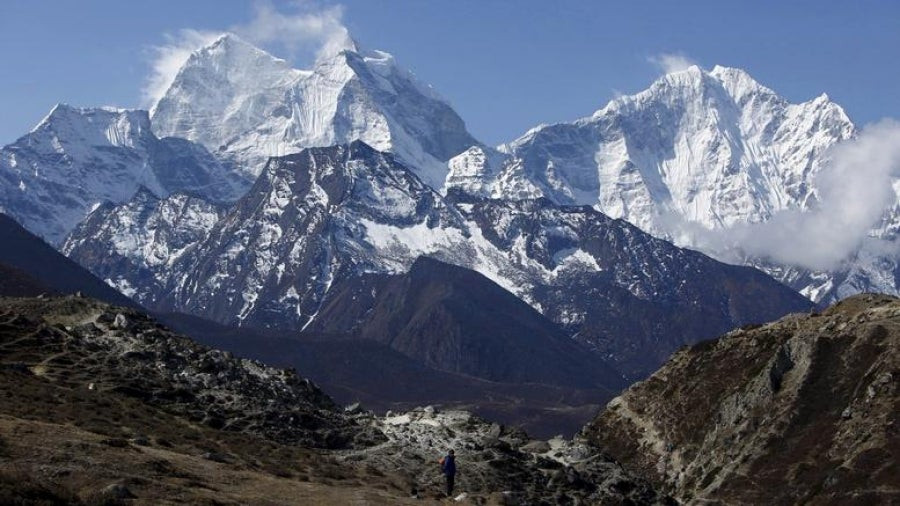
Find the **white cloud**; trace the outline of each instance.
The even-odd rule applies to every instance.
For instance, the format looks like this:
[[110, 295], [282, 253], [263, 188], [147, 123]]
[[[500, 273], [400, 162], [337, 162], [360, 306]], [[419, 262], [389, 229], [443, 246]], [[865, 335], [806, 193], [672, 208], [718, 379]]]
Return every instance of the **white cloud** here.
[[270, 2], [258, 2], [255, 7], [255, 16], [249, 23], [232, 27], [230, 30], [251, 42], [261, 45], [275, 45], [284, 50], [292, 57], [303, 51], [312, 51], [322, 54], [331, 54], [352, 46], [352, 39], [342, 20], [344, 9], [341, 5], [320, 8], [314, 4], [307, 2], [294, 3], [294, 13], [279, 12]]
[[191, 29], [182, 29], [176, 35], [165, 34], [166, 43], [160, 46], [151, 47], [152, 56], [149, 74], [142, 89], [142, 107], [152, 107], [171, 85], [180, 69], [193, 51], [214, 41], [221, 34], [217, 32], [200, 31]]
[[[725, 260], [740, 261], [742, 257], [749, 256], [817, 270], [833, 269], [856, 252], [872, 228], [878, 225], [887, 210], [895, 204], [897, 197], [891, 183], [900, 176], [900, 121], [885, 120], [864, 128], [856, 139], [838, 144], [830, 153], [831, 162], [820, 173], [814, 182], [818, 195], [818, 205], [811, 211], [788, 210], [780, 212], [764, 223], [742, 225], [719, 231], [710, 231], [693, 224], [670, 220], [671, 232], [678, 242], [692, 243], [703, 250], [719, 252], [715, 255]], [[897, 241], [883, 241], [880, 247], [891, 248], [894, 255], [899, 254]], [[866, 247], [873, 247], [881, 242], [869, 239]]]
[[269, 2], [263, 1], [255, 4], [253, 17], [248, 23], [232, 26], [222, 31], [204, 31], [185, 29], [173, 34], [165, 34], [165, 44], [151, 48], [150, 72], [142, 89], [142, 107], [152, 107], [163, 96], [192, 52], [213, 42], [218, 36], [227, 31], [234, 33], [251, 43], [269, 48], [292, 59], [303, 53], [308, 53], [317, 55], [332, 54], [353, 45], [352, 39], [342, 20], [344, 9], [341, 5], [322, 7], [309, 1], [295, 2], [290, 7], [290, 12], [281, 12]]
[[662, 53], [647, 58], [647, 61], [658, 67], [664, 74], [668, 74], [684, 70], [698, 63], [682, 53], [678, 52], [679, 53]]

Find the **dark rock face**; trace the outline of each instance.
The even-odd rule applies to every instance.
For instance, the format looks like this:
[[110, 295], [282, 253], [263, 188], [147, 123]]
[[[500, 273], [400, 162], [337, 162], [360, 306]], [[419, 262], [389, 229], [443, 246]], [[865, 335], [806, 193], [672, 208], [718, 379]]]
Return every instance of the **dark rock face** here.
[[730, 504], [822, 504], [891, 503], [900, 498], [896, 477], [900, 474], [900, 380], [900, 299], [876, 295], [853, 296], [819, 314], [790, 315], [774, 323], [735, 331], [676, 353], [662, 369], [613, 400], [599, 417], [582, 432], [584, 436], [636, 472], [649, 477], [687, 503], [715, 501]]
[[[136, 203], [112, 209], [99, 209], [65, 242], [64, 251], [102, 277], [135, 290], [135, 298], [155, 310], [187, 312], [223, 323], [288, 330], [361, 328], [364, 321], [385, 332], [399, 324], [365, 320], [378, 303], [378, 315], [393, 307], [408, 318], [418, 301], [401, 299], [411, 307], [400, 311], [399, 299], [389, 301], [359, 291], [376, 277], [406, 273], [422, 255], [480, 272], [524, 301], [613, 364], [630, 379], [650, 374], [678, 346], [714, 336], [738, 325], [774, 319], [790, 311], [807, 310], [810, 302], [756, 270], [726, 265], [652, 237], [621, 220], [613, 220], [587, 207], [558, 206], [546, 200], [505, 201], [436, 193], [390, 155], [376, 151], [359, 141], [349, 145], [309, 149], [295, 155], [272, 159], [249, 193], [215, 220], [195, 220], [180, 233], [145, 238], [117, 224], [126, 222], [154, 229], [166, 209], [177, 208], [192, 216], [213, 216], [200, 201]], [[518, 334], [499, 328], [522, 329], [519, 323], [494, 321], [488, 307], [472, 306], [471, 318], [492, 326], [494, 334]], [[399, 349], [424, 349], [408, 334], [378, 336]], [[428, 360], [450, 361], [446, 344], [431, 342], [431, 349], [443, 357]], [[340, 290], [355, 290], [355, 305], [347, 303]], [[445, 318], [445, 307], [432, 315]]]
[[3, 279], [0, 283], [0, 295], [15, 296], [35, 296], [45, 292], [68, 294], [79, 292], [89, 296], [115, 304], [136, 307], [135, 303], [112, 288], [75, 262], [64, 256], [42, 240], [29, 232], [8, 216], [0, 213], [0, 264], [4, 270]]
[[18, 269], [0, 263], [0, 292], [3, 296], [20, 297], [31, 297], [52, 293], [55, 291]]

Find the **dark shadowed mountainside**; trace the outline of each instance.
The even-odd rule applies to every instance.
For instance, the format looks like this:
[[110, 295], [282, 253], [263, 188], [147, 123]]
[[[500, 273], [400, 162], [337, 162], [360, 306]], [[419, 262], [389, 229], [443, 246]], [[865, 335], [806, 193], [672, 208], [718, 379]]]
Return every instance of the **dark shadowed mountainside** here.
[[313, 380], [334, 399], [344, 404], [361, 403], [365, 408], [383, 412], [388, 410], [401, 411], [428, 405], [470, 410], [482, 416], [504, 423], [521, 427], [537, 437], [550, 437], [558, 434], [573, 435], [618, 391], [598, 387], [580, 388], [550, 384], [492, 381], [462, 374], [439, 370], [407, 356], [376, 340], [347, 335], [306, 332], [292, 337], [290, 333], [260, 329], [229, 327], [194, 316], [174, 313], [157, 315], [159, 319], [175, 329], [205, 344], [279, 367], [294, 368]]
[[496, 381], [551, 384], [585, 388], [602, 387], [614, 392], [624, 386], [624, 378], [600, 357], [572, 340], [559, 327], [519, 299], [479, 273], [421, 256], [406, 274], [356, 277], [336, 285], [330, 292], [312, 328], [320, 332], [344, 333], [378, 341], [433, 368]]

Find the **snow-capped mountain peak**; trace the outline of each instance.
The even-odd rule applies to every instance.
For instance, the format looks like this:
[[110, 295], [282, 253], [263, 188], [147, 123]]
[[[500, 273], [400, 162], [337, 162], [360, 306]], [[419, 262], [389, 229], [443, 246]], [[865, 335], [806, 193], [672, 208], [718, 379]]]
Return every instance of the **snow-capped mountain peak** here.
[[[654, 239], [621, 220], [613, 220], [588, 207], [559, 207], [544, 199], [514, 201], [475, 198], [455, 193], [441, 196], [389, 153], [378, 152], [359, 140], [346, 145], [307, 149], [297, 154], [271, 159], [251, 190], [219, 218], [199, 200], [187, 201], [176, 195], [163, 200], [145, 199], [112, 208], [99, 209], [68, 239], [66, 253], [91, 265], [92, 272], [120, 287], [126, 287], [149, 308], [194, 312], [226, 322], [247, 325], [325, 330], [332, 324], [325, 315], [335, 315], [334, 297], [351, 296], [353, 311], [364, 315], [374, 303], [397, 295], [377, 295], [381, 281], [408, 271], [423, 255], [475, 270], [584, 339], [592, 335], [607, 343], [621, 335], [631, 339], [649, 338], [641, 345], [630, 344], [636, 362], [647, 361], [646, 350], [665, 356], [672, 346], [660, 342], [692, 335], [711, 335], [740, 321], [781, 307], [802, 308], [802, 298], [755, 270], [723, 266], [698, 253], [681, 250], [663, 240]], [[676, 304], [679, 322], [692, 322], [684, 334], [663, 323], [658, 330], [621, 324], [629, 308], [670, 307]], [[706, 312], [699, 327], [683, 315], [705, 307], [732, 308], [728, 311]], [[474, 147], [466, 155], [484, 160], [492, 155]], [[341, 325], [357, 326], [353, 316], [340, 315]], [[170, 215], [196, 216], [184, 226]], [[761, 286], [766, 298], [749, 294]]]
[[495, 171], [476, 170], [456, 161], [448, 179], [448, 188], [461, 179], [454, 171], [488, 174], [480, 183], [467, 180], [467, 190], [489, 196], [545, 196], [556, 202], [593, 205], [610, 216], [623, 218], [655, 234], [666, 235], [662, 219], [673, 216], [711, 228], [723, 228], [738, 223], [764, 221], [778, 210], [805, 205], [814, 200], [811, 178], [820, 168], [828, 147], [853, 136], [856, 130], [841, 108], [823, 96], [801, 104], [792, 104], [739, 69], [717, 66], [708, 72], [697, 65], [659, 77], [649, 88], [636, 94], [618, 97], [592, 115], [572, 122], [538, 127], [503, 147], [508, 156]]
[[69, 150], [82, 148], [86, 146], [121, 146], [132, 147], [139, 142], [151, 131], [148, 111], [123, 109], [109, 107], [95, 108], [78, 108], [59, 102], [31, 131], [28, 137], [30, 146], [40, 149], [49, 147], [53, 151], [61, 154]]
[[[741, 69], [715, 65], [710, 71], [693, 66], [661, 76], [644, 91], [616, 98], [591, 115], [572, 122], [539, 126], [493, 152], [497, 157], [478, 156], [470, 150], [452, 159], [444, 189], [497, 198], [532, 198], [541, 196], [563, 204], [587, 204], [615, 218], [622, 218], [655, 235], [719, 256], [726, 254], [716, 242], [698, 239], [698, 229], [722, 230], [745, 224], [764, 222], [785, 210], [809, 211], [819, 206], [817, 177], [828, 164], [832, 147], [857, 136], [856, 128], [843, 109], [824, 93], [803, 103], [791, 103]], [[860, 253], [839, 273], [810, 272], [794, 267], [747, 259], [818, 301], [834, 300], [835, 294], [845, 295], [863, 290], [897, 292], [896, 260], [872, 251]], [[849, 273], [864, 263], [851, 286]], [[883, 235], [875, 229], [869, 234], [877, 238]], [[729, 260], [735, 260], [734, 251], [727, 250]]]
[[154, 131], [161, 136], [178, 136], [203, 144], [212, 152], [232, 161], [247, 176], [257, 176], [269, 157], [295, 153], [307, 147], [327, 146], [359, 139], [379, 150], [392, 152], [415, 168], [418, 175], [430, 184], [440, 188], [447, 171], [446, 160], [478, 142], [468, 134], [462, 120], [431, 88], [421, 83], [408, 71], [401, 68], [390, 54], [381, 51], [363, 50], [352, 38], [321, 53], [312, 68], [300, 70], [233, 35], [225, 35], [192, 55], [178, 74], [172, 85], [155, 107], [152, 117]]

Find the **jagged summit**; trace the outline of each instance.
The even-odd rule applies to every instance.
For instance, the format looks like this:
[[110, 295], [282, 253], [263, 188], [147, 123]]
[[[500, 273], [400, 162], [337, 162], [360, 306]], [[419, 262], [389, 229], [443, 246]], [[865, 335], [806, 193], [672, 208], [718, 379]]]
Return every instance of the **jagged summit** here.
[[[764, 222], [786, 209], [804, 211], [816, 208], [819, 201], [816, 178], [826, 165], [831, 147], [856, 136], [856, 128], [843, 109], [824, 94], [802, 103], [791, 103], [741, 69], [719, 66], [706, 70], [697, 65], [662, 76], [642, 92], [615, 98], [595, 113], [572, 122], [541, 125], [495, 150], [472, 148], [452, 159], [443, 191], [457, 190], [494, 198], [528, 199], [542, 196], [560, 204], [590, 205], [612, 217], [624, 219], [650, 233], [725, 259], [723, 251], [708, 246], [695, 231], [704, 229], [721, 230], [748, 223]], [[827, 273], [787, 273], [785, 266], [768, 270], [812, 298], [834, 297], [834, 288], [844, 282]], [[871, 284], [854, 282], [854, 289], [897, 292], [896, 282], [890, 282], [896, 262], [872, 251], [861, 256], [878, 259], [863, 267]]]
[[268, 158], [297, 152], [306, 147], [334, 145], [360, 139], [379, 150], [392, 152], [416, 169], [417, 174], [432, 186], [441, 187], [446, 171], [446, 160], [478, 142], [466, 131], [463, 120], [429, 87], [420, 83], [411, 73], [399, 67], [391, 55], [382, 51], [364, 50], [351, 38], [322, 52], [311, 69], [300, 70], [231, 34], [227, 34], [191, 55], [169, 89], [152, 110], [153, 128], [158, 135], [182, 137], [202, 144], [214, 153], [234, 162], [239, 170], [250, 176], [258, 175]]
[[55, 104], [47, 114], [29, 131], [32, 133], [48, 127], [52, 128], [54, 125], [58, 125], [60, 121], [71, 120], [78, 121], [85, 118], [100, 116], [104, 115], [111, 116], [118, 116], [125, 115], [136, 124], [149, 129], [150, 122], [147, 111], [136, 109], [121, 108], [112, 106], [90, 107], [78, 107], [65, 103], [60, 102]]

